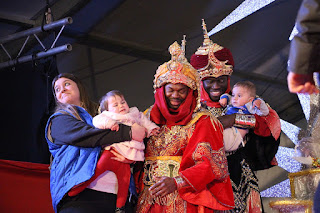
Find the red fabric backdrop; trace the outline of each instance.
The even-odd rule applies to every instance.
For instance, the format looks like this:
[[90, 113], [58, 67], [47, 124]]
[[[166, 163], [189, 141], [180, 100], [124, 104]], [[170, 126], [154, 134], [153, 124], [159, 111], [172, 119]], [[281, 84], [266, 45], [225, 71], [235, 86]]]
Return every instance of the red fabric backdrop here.
[[34, 213], [52, 213], [54, 212], [52, 207], [50, 191], [50, 173], [48, 167], [50, 166], [47, 164], [42, 164], [26, 162], [15, 161], [5, 160], [0, 160], [0, 212], [11, 213], [31, 212]]

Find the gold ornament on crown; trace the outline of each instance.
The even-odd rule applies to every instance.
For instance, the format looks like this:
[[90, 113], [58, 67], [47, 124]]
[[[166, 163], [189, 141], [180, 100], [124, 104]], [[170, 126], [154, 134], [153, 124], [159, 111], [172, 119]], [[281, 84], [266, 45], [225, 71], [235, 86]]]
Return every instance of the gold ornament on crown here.
[[208, 64], [204, 67], [197, 70], [199, 73], [201, 80], [208, 77], [218, 77], [224, 75], [231, 75], [233, 71], [233, 66], [227, 64], [228, 60], [224, 61], [220, 61], [215, 57], [214, 53], [218, 51], [223, 49], [223, 47], [211, 41], [208, 35], [207, 28], [204, 19], [202, 19], [202, 23], [204, 38], [203, 45], [197, 49], [196, 53], [194, 54], [199, 55], [208, 55]]
[[193, 90], [197, 90], [198, 92], [197, 105], [196, 110], [200, 108], [200, 77], [198, 73], [187, 60], [185, 56], [185, 48], [186, 42], [185, 35], [182, 41], [182, 47], [176, 41], [169, 46], [169, 51], [171, 55], [171, 60], [159, 66], [154, 77], [154, 90], [163, 86], [168, 83], [172, 83], [174, 84], [181, 83], [186, 85]]

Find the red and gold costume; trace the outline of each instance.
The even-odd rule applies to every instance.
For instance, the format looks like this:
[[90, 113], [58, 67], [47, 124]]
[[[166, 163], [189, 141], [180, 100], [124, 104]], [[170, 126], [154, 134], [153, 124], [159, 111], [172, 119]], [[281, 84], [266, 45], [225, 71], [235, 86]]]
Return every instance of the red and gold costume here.
[[[245, 146], [238, 149], [238, 150], [226, 153], [228, 162], [228, 166], [235, 200], [235, 209], [227, 211], [230, 212], [248, 213], [252, 212], [257, 213], [263, 211], [261, 201], [258, 184], [258, 180], [253, 171], [272, 167], [271, 163], [279, 145], [280, 128], [280, 120], [277, 114], [273, 109], [269, 108], [270, 112], [269, 115], [262, 117], [255, 115], [243, 119], [237, 123], [237, 115], [236, 118], [236, 124], [244, 124], [247, 122], [248, 126], [255, 124], [254, 130], [249, 135], [249, 140]], [[225, 92], [230, 93], [230, 77], [233, 71], [234, 61], [230, 50], [211, 41], [208, 36], [206, 26], [203, 20], [204, 40], [203, 45], [191, 56], [190, 63], [199, 73], [201, 81], [201, 102], [203, 107], [211, 112], [214, 116], [218, 117], [222, 115], [224, 108], [217, 102], [212, 101], [203, 87], [202, 81], [211, 77], [217, 78], [221, 76], [228, 76], [228, 85]], [[259, 162], [261, 158], [265, 162]], [[269, 153], [264, 153], [266, 149]], [[257, 156], [261, 154], [264, 156]]]
[[[232, 189], [228, 171], [227, 162], [223, 146], [223, 128], [220, 122], [207, 111], [199, 111], [200, 106], [199, 91], [199, 77], [197, 72], [187, 61], [184, 56], [184, 50], [175, 42], [169, 49], [172, 56], [172, 60], [160, 66], [157, 71], [154, 82], [155, 94], [155, 104], [147, 110], [147, 114], [153, 122], [161, 126], [159, 135], [151, 137], [147, 143], [145, 156], [144, 171], [142, 176], [143, 188], [139, 196], [137, 212], [141, 213], [148, 212], [217, 212], [232, 209], [234, 205]], [[180, 83], [187, 85], [189, 89], [188, 95], [179, 108], [174, 110], [168, 107], [165, 99], [164, 84], [171, 83], [175, 84]], [[154, 177], [161, 177], [166, 176], [174, 178], [177, 186], [177, 190], [163, 197], [151, 197], [148, 190], [156, 181]]]

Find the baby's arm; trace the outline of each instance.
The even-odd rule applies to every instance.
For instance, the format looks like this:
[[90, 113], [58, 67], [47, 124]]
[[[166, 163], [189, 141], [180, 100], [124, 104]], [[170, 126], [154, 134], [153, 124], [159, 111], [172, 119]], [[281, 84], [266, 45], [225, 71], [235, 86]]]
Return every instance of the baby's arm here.
[[259, 110], [259, 114], [257, 115], [263, 116], [267, 116], [269, 113], [269, 108], [265, 102], [265, 101], [259, 98], [261, 101], [260, 107]]
[[265, 116], [269, 114], [269, 109], [267, 105], [264, 100], [260, 98], [256, 98], [255, 100], [251, 102], [246, 104], [247, 109], [248, 109], [251, 114], [256, 114], [260, 116]]
[[222, 95], [221, 94], [219, 102], [222, 107], [225, 107], [229, 104], [231, 97], [229, 94], [226, 93]]
[[148, 137], [158, 135], [160, 132], [160, 127], [159, 127], [152, 129], [152, 130], [148, 136]]
[[105, 129], [111, 129], [116, 123], [117, 125], [117, 122], [109, 117], [103, 112], [102, 113], [98, 115], [93, 118], [93, 124], [96, 128]]
[[119, 126], [118, 123], [115, 123], [110, 129], [113, 131], [118, 131], [119, 130]]
[[151, 121], [141, 112], [140, 113], [140, 122], [141, 126], [145, 127], [147, 132], [146, 132], [147, 137], [151, 137], [150, 136], [159, 134], [160, 128], [160, 127], [155, 124], [155, 123]]
[[255, 99], [253, 102], [253, 107], [258, 107], [256, 108], [260, 109], [261, 101], [261, 99]]

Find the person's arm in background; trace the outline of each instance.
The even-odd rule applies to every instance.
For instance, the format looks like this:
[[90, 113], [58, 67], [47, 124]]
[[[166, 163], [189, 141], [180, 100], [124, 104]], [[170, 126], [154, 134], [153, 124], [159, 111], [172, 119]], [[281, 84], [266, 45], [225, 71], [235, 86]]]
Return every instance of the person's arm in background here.
[[304, 0], [301, 5], [296, 20], [296, 27], [298, 31], [298, 34], [294, 36], [293, 40], [291, 42], [288, 64], [288, 70], [289, 72], [287, 78], [289, 91], [292, 93], [306, 93], [310, 94], [319, 92], [319, 89], [317, 88], [313, 79], [313, 73], [320, 71], [320, 0]]

